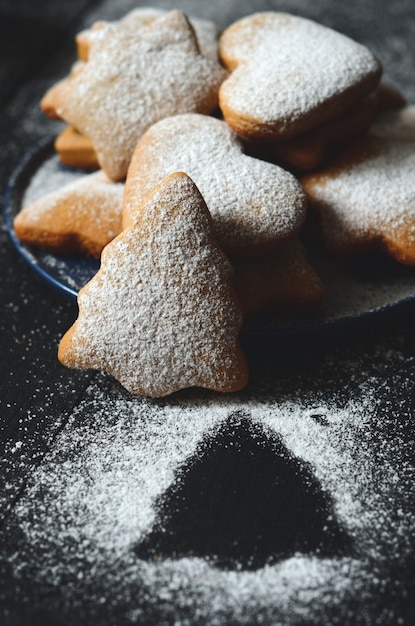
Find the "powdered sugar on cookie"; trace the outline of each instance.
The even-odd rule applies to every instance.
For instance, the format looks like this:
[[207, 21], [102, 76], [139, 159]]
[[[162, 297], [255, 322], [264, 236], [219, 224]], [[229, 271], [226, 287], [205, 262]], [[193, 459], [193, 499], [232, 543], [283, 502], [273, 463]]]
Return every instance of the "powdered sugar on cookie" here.
[[164, 177], [175, 171], [184, 171], [193, 179], [205, 200], [213, 219], [219, 242], [225, 252], [232, 256], [245, 257], [273, 252], [285, 241], [293, 238], [302, 226], [305, 216], [305, 198], [300, 185], [294, 176], [277, 166], [245, 155], [235, 134], [226, 123], [212, 117], [195, 114], [186, 114], [167, 118], [152, 126], [137, 145], [128, 174], [126, 185], [123, 221], [124, 227], [134, 222], [137, 205]]
[[[165, 15], [166, 11], [159, 8], [142, 7], [131, 10], [123, 18], [115, 22], [100, 21], [93, 24], [92, 27], [79, 33], [76, 37], [78, 55], [82, 60], [87, 60], [90, 48], [97, 42], [105, 38], [109, 30], [114, 27], [121, 28], [135, 33], [139, 35], [140, 28], [151, 25], [155, 20]], [[218, 31], [216, 24], [212, 21], [189, 16], [189, 21], [194, 29], [196, 34], [200, 50], [203, 55], [216, 61], [218, 57], [217, 43]]]
[[210, 113], [217, 105], [218, 89], [227, 72], [217, 62], [207, 58], [200, 53], [195, 34], [185, 15], [178, 11], [172, 11], [140, 29], [140, 37], [124, 28], [113, 26], [107, 30], [105, 38], [98, 38], [90, 50], [88, 61], [82, 64], [79, 70], [54, 87], [54, 96], [58, 103], [57, 114], [84, 135], [91, 139], [101, 166], [110, 178], [120, 181], [126, 174], [128, 165], [137, 140], [154, 122], [170, 115], [191, 111]]
[[375, 88], [380, 78], [381, 70], [380, 64], [368, 49], [337, 32], [309, 20], [282, 13], [265, 12], [252, 15], [240, 20], [225, 30], [219, 41], [219, 54], [225, 65], [232, 73], [220, 89], [220, 106], [225, 118], [234, 129], [247, 136], [270, 136], [293, 137], [311, 129], [343, 113]]
[[184, 387], [197, 386], [223, 391], [234, 391], [247, 383], [248, 369], [238, 339], [242, 316], [233, 291], [231, 266], [215, 242], [211, 221], [205, 204], [193, 182], [186, 175], [178, 173], [171, 176], [158, 187], [145, 202], [135, 225], [125, 231], [104, 249], [100, 271], [81, 291], [78, 298], [80, 312], [77, 322], [62, 339], [59, 349], [59, 360], [71, 367], [99, 369], [111, 373], [131, 392], [154, 397], [164, 396]]
[[111, 181], [102, 170], [79, 178], [26, 205], [14, 220], [14, 227], [17, 236], [22, 242], [60, 253], [81, 253], [99, 258], [103, 247], [113, 239], [121, 230], [121, 222], [124, 188], [124, 184]]
[[327, 169], [302, 179], [302, 183], [312, 205], [318, 213], [322, 237], [327, 248], [336, 253], [349, 253], [361, 251], [380, 250], [386, 251], [398, 261], [411, 265], [415, 263], [415, 142], [375, 138], [370, 138], [356, 145]]

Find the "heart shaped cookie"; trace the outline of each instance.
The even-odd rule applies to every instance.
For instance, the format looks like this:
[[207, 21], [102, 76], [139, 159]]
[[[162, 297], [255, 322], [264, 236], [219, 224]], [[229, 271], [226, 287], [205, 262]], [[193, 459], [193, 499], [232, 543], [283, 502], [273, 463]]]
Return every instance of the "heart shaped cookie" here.
[[251, 15], [236, 22], [225, 30], [219, 40], [219, 56], [231, 74], [221, 87], [219, 98], [220, 107], [226, 120], [241, 135], [256, 137], [295, 137], [337, 117], [349, 109], [374, 90], [381, 76], [381, 64], [368, 49], [345, 36], [313, 21], [284, 13], [266, 12]]

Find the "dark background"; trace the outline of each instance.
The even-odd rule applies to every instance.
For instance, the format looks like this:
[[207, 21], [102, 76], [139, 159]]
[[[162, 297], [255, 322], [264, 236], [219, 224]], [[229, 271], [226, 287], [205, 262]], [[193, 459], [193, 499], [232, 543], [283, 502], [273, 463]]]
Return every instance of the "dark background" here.
[[[367, 478], [373, 492], [381, 494], [391, 466], [402, 479], [404, 467], [408, 491], [388, 494], [393, 502], [388, 511], [403, 508], [404, 516], [388, 522], [388, 531], [406, 537], [405, 547], [391, 555], [376, 533], [366, 554], [358, 556], [369, 571], [372, 558], [380, 583], [365, 599], [355, 593], [343, 594], [341, 602], [310, 599], [310, 614], [293, 603], [291, 612], [282, 612], [278, 595], [263, 612], [260, 603], [245, 614], [216, 611], [213, 605], [198, 615], [190, 590], [187, 604], [172, 593], [167, 604], [144, 584], [120, 589], [105, 607], [98, 600], [100, 592], [111, 595], [111, 577], [94, 576], [78, 586], [70, 579], [54, 583], [41, 572], [46, 548], [40, 539], [29, 544], [22, 519], [15, 512], [21, 502], [30, 502], [38, 471], [53, 452], [60, 437], [93, 417], [92, 408], [108, 406], [107, 423], [115, 425], [117, 404], [127, 400], [108, 377], [63, 369], [56, 360], [57, 342], [76, 317], [76, 307], [37, 277], [15, 251], [3, 222], [0, 229], [0, 420], [2, 447], [0, 487], [1, 556], [0, 623], [7, 625], [37, 624], [210, 623], [265, 623], [414, 624], [414, 585], [415, 505], [411, 508], [414, 448], [413, 391], [415, 346], [414, 303], [410, 303], [387, 314], [328, 331], [288, 337], [272, 337], [263, 342], [246, 341], [252, 375], [247, 394], [238, 397], [242, 412], [231, 412], [227, 423], [197, 448], [179, 485], [169, 487], [158, 505], [158, 518], [146, 540], [134, 551], [138, 558], [150, 560], [158, 551], [175, 560], [191, 554], [212, 562], [220, 571], [261, 570], [266, 563], [275, 564], [298, 550], [312, 553], [323, 545], [332, 559], [353, 549], [342, 525], [330, 518], [331, 498], [315, 487], [311, 469], [292, 458], [279, 439], [271, 439], [249, 421], [249, 405], [258, 404], [276, 388], [275, 400], [295, 398], [299, 389], [324, 402], [345, 403], [364, 380], [375, 397], [378, 388], [377, 427], [356, 433], [356, 445], [371, 448], [372, 472]], [[75, 57], [73, 38], [78, 31], [98, 18], [117, 18], [139, 3], [83, 0], [31, 2], [0, 0], [0, 194], [4, 197], [8, 179], [26, 152], [58, 127], [40, 113], [38, 102], [47, 88], [67, 72]], [[189, 1], [157, 4], [215, 20], [221, 28], [243, 15], [260, 10], [284, 10], [314, 18], [367, 44], [383, 61], [386, 77], [399, 87], [410, 101], [415, 101], [415, 6], [412, 0], [347, 2], [293, 0], [282, 2], [241, 1], [198, 3]], [[206, 402], [206, 411], [212, 410], [215, 398], [205, 394], [195, 401]], [[314, 419], [323, 423], [331, 418], [315, 411]], [[35, 512], [29, 513], [25, 523], [36, 525]], [[283, 503], [286, 516], [282, 529], [279, 504]], [[269, 476], [282, 476], [278, 489]], [[100, 419], [91, 431], [98, 440]], [[113, 563], [111, 572], [119, 582], [120, 574]], [[55, 554], [56, 560], [65, 564], [65, 556]], [[226, 453], [234, 441], [236, 453]], [[80, 561], [78, 574], [87, 567]], [[384, 464], [386, 452], [391, 465]], [[166, 534], [164, 520], [170, 519]], [[287, 499], [290, 490], [297, 495]]]

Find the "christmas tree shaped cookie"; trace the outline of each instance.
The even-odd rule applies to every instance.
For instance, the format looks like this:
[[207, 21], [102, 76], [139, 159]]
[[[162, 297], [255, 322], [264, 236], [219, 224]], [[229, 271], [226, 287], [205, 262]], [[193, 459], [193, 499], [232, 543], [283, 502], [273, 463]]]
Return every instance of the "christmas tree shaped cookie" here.
[[58, 355], [61, 362], [69, 367], [98, 369], [110, 373], [130, 392], [160, 398], [182, 388], [196, 386], [222, 391], [233, 391], [241, 388], [247, 383], [248, 369], [238, 338], [242, 320], [240, 308], [232, 287], [232, 267], [217, 244], [210, 215], [203, 199], [193, 181], [183, 173], [174, 173], [160, 183], [138, 208], [134, 224], [126, 229], [103, 250], [100, 272], [79, 292], [79, 318], [61, 340]]

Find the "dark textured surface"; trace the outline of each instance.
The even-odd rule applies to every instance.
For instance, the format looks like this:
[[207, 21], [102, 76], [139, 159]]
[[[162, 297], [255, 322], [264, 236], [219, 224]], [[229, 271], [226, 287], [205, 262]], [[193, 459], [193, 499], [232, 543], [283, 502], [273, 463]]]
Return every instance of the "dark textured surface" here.
[[337, 526], [330, 496], [325, 493], [309, 467], [299, 459], [292, 456], [281, 440], [250, 422], [250, 415], [231, 414], [225, 424], [200, 445], [183, 469], [179, 469], [172, 485], [155, 504], [159, 523], [154, 525], [152, 531], [136, 549], [136, 554], [143, 558], [153, 558], [157, 555], [180, 557], [194, 555], [207, 559], [219, 568], [256, 570], [284, 559], [296, 552], [334, 557], [352, 548], [346, 533]]
[[[1, 540], [0, 575], [0, 623], [9, 626], [159, 624], [406, 624], [414, 624], [415, 537], [414, 514], [414, 444], [415, 308], [411, 304], [366, 326], [343, 327], [337, 331], [248, 345], [252, 374], [248, 389], [228, 401], [209, 393], [183, 393], [174, 399], [152, 404], [129, 398], [109, 377], [66, 370], [56, 361], [57, 342], [76, 316], [76, 307], [43, 283], [17, 255], [2, 222], [0, 232], [0, 410], [2, 445], [0, 488]], [[0, 184], [3, 197], [9, 176], [26, 151], [57, 127], [40, 113], [38, 103], [46, 88], [66, 72], [74, 59], [73, 34], [94, 19], [119, 17], [135, 4], [129, 1], [7, 2], [0, 0]], [[369, 45], [384, 62], [386, 77], [396, 83], [410, 100], [415, 101], [415, 42], [415, 7], [412, 1], [378, 2], [237, 1], [201, 3], [189, 1], [157, 3], [216, 20], [221, 27], [243, 15], [263, 9], [286, 10], [321, 21]], [[105, 551], [104, 531], [111, 532], [110, 518], [117, 515], [102, 486], [113, 471], [118, 493], [131, 485], [129, 481], [140, 462], [144, 469], [137, 477], [137, 493], [144, 494], [136, 504], [138, 520], [154, 471], [161, 484], [150, 493], [155, 515], [146, 535], [133, 536], [129, 553]], [[278, 578], [296, 552], [334, 560], [348, 555], [340, 585], [316, 582], [310, 577], [292, 592], [289, 576]], [[348, 458], [345, 483], [357, 503], [349, 520], [341, 482], [330, 483], [330, 462]], [[171, 439], [179, 452], [171, 463], [167, 460], [166, 424], [175, 413], [189, 415], [189, 428], [177, 433], [172, 423]], [[335, 445], [331, 458], [323, 447], [319, 458], [307, 447], [321, 441]], [[285, 426], [294, 405], [298, 441]], [[185, 559], [196, 555], [213, 566], [196, 563], [196, 579]], [[148, 467], [139, 455], [147, 447], [152, 451]], [[96, 507], [89, 518], [82, 509], [90, 500]], [[355, 489], [350, 478], [355, 454], [357, 470]], [[281, 582], [277, 589], [269, 583], [269, 571]], [[131, 444], [133, 452], [127, 462], [123, 455]], [[274, 592], [261, 595], [262, 583]], [[281, 406], [288, 416], [278, 421]]]

